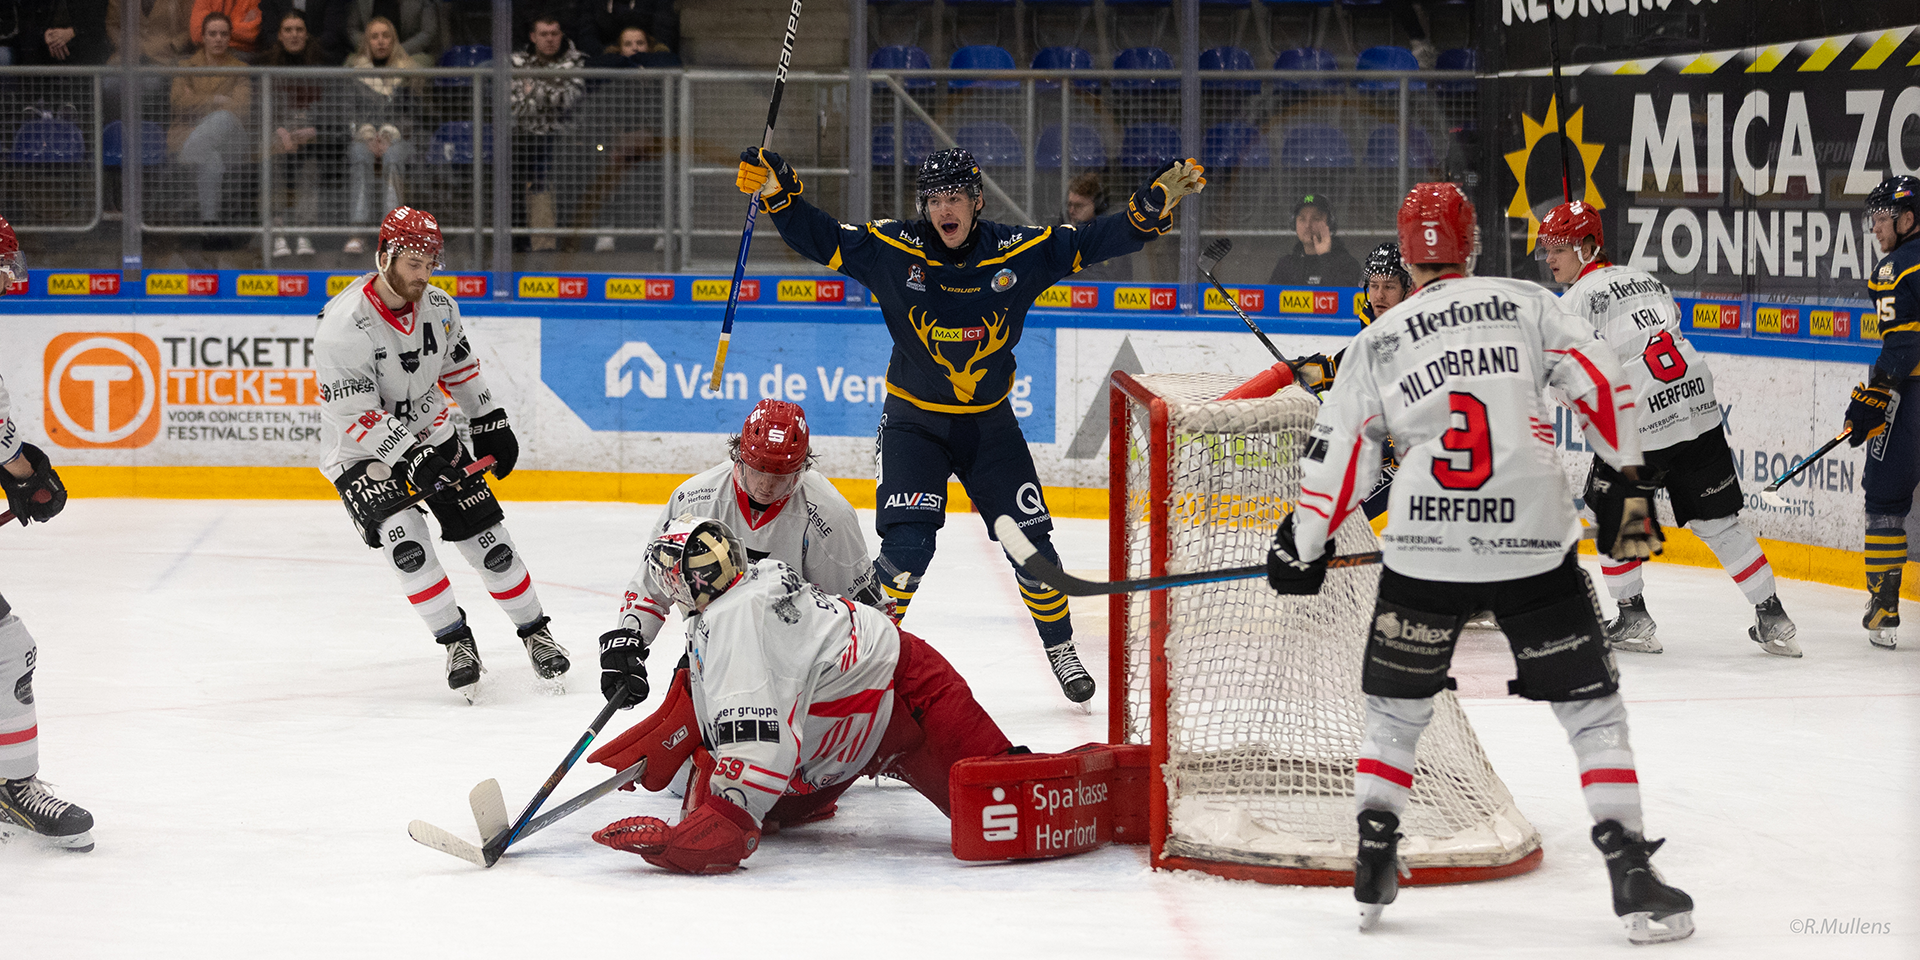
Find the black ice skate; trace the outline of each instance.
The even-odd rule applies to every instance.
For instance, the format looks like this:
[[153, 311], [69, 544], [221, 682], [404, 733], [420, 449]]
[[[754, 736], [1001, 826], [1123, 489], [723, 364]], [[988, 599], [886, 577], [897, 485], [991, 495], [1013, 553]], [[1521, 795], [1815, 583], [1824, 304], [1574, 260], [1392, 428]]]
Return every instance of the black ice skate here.
[[9, 825], [20, 827], [40, 836], [51, 845], [77, 852], [89, 852], [95, 847], [90, 832], [95, 820], [89, 811], [54, 796], [46, 785], [35, 776], [19, 780], [0, 780], [0, 835], [4, 835]]
[[1665, 883], [1650, 864], [1650, 857], [1665, 843], [1664, 839], [1650, 841], [1630, 833], [1615, 819], [1596, 823], [1592, 831], [1592, 840], [1603, 854], [1610, 875], [1614, 910], [1624, 923], [1630, 941], [1637, 944], [1657, 943], [1685, 938], [1695, 932], [1691, 916], [1693, 901], [1686, 893]]
[[461, 693], [472, 703], [483, 668], [477, 652], [477, 646], [470, 629], [463, 620], [458, 627], [446, 634], [436, 637], [436, 641], [445, 646], [446, 654], [445, 670], [449, 688]]
[[1093, 697], [1096, 690], [1096, 683], [1079, 660], [1074, 642], [1068, 641], [1044, 648], [1051, 667], [1065, 696], [1074, 703], [1085, 703]]
[[1384, 907], [1396, 899], [1400, 876], [1412, 876], [1397, 854], [1399, 819], [1395, 813], [1379, 810], [1365, 810], [1358, 815], [1359, 833], [1359, 848], [1354, 871], [1354, 896], [1360, 907], [1359, 929], [1363, 931], [1371, 928], [1378, 920]]
[[1868, 639], [1872, 645], [1889, 649], [1895, 649], [1899, 622], [1899, 578], [1881, 574], [1868, 574], [1870, 594], [1867, 610], [1862, 622], [1868, 633]]
[[1647, 611], [1643, 595], [1637, 595], [1618, 601], [1618, 616], [1604, 625], [1607, 643], [1614, 650], [1660, 654], [1664, 649], [1656, 636], [1656, 624]]
[[1795, 639], [1797, 632], [1795, 624], [1785, 613], [1779, 598], [1775, 595], [1755, 606], [1756, 626], [1748, 628], [1750, 639], [1759, 644], [1766, 653], [1784, 657], [1797, 658], [1802, 657], [1802, 651]]
[[538, 676], [544, 680], [553, 680], [564, 675], [571, 668], [567, 650], [555, 642], [548, 628], [550, 617], [542, 616], [533, 623], [518, 629], [518, 633], [525, 647], [532, 666]]

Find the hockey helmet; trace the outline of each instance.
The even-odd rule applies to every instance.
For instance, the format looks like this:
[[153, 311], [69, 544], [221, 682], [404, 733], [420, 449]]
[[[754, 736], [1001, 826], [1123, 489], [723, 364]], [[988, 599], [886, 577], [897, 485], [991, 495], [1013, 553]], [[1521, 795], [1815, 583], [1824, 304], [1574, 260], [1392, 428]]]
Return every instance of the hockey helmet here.
[[1916, 219], [1915, 231], [1920, 233], [1920, 178], [1908, 175], [1897, 175], [1884, 180], [1868, 193], [1866, 200], [1866, 211], [1869, 218], [1881, 212], [1885, 212], [1896, 218], [1896, 233], [1898, 213], [1905, 211], [1913, 213]]
[[1474, 208], [1455, 183], [1448, 182], [1418, 183], [1409, 191], [1398, 212], [1397, 227], [1403, 262], [1410, 264], [1469, 264], [1477, 250]]
[[378, 266], [385, 270], [393, 253], [403, 250], [418, 253], [428, 258], [436, 271], [443, 266], [441, 255], [444, 245], [444, 240], [436, 218], [424, 211], [407, 206], [400, 206], [391, 211], [382, 222], [379, 235]]
[[734, 454], [734, 479], [740, 490], [758, 504], [771, 504], [783, 500], [792, 493], [810, 459], [810, 435], [803, 409], [796, 403], [767, 399], [759, 402], [746, 418]]
[[748, 562], [743, 546], [726, 525], [719, 520], [684, 514], [671, 522], [647, 547], [647, 562], [657, 582], [665, 589], [672, 600], [693, 612], [703, 611], [711, 602], [725, 592], [747, 568]]
[[1411, 278], [1402, 262], [1399, 245], [1391, 241], [1380, 244], [1370, 252], [1364, 266], [1364, 278], [1368, 280], [1378, 276], [1391, 277], [1400, 281], [1405, 288], [1411, 290], [1412, 284]]
[[1593, 206], [1581, 201], [1574, 201], [1556, 206], [1541, 223], [1537, 233], [1536, 257], [1543, 260], [1549, 248], [1561, 246], [1579, 247], [1584, 240], [1591, 237], [1597, 247], [1604, 247], [1605, 239], [1601, 217]]
[[0, 274], [5, 274], [4, 279], [0, 279], [0, 295], [4, 295], [9, 284], [27, 279], [27, 271], [15, 232], [5, 217], [0, 217]]
[[932, 196], [958, 190], [965, 193], [971, 199], [981, 198], [983, 180], [980, 168], [971, 153], [963, 148], [953, 147], [931, 153], [923, 160], [918, 172], [916, 187], [916, 204], [918, 210], [924, 217], [927, 199]]

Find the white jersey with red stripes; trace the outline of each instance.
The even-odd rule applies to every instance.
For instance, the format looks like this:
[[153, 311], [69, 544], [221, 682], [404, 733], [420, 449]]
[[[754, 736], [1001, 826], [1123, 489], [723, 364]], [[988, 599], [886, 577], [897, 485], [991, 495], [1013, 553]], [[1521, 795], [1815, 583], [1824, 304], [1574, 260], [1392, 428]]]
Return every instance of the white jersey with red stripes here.
[[1488, 582], [1541, 574], [1559, 565], [1576, 535], [1572, 502], [1554, 445], [1553, 419], [1543, 392], [1550, 384], [1575, 404], [1595, 452], [1616, 467], [1642, 463], [1631, 388], [1613, 354], [1588, 325], [1539, 285], [1514, 280], [1449, 276], [1432, 281], [1364, 329], [1349, 348], [1337, 382], [1323, 403], [1303, 454], [1302, 490], [1296, 513], [1296, 540], [1303, 559], [1318, 558], [1329, 535], [1361, 502], [1379, 474], [1382, 444], [1390, 434], [1402, 460], [1391, 487], [1388, 524], [1380, 537], [1386, 566], [1406, 576], [1439, 581]]
[[395, 312], [386, 307], [375, 290], [375, 275], [368, 274], [331, 299], [322, 310], [315, 338], [315, 357], [322, 401], [323, 458], [320, 467], [330, 480], [337, 479], [350, 464], [372, 458], [394, 466], [414, 443], [440, 444], [455, 434], [448, 394], [470, 418], [498, 408], [467, 340], [455, 300], [431, 285], [419, 302]]
[[1569, 311], [1585, 318], [1613, 350], [1634, 389], [1639, 415], [1639, 432], [1642, 451], [1668, 448], [1701, 435], [1721, 425], [1722, 419], [1709, 366], [1684, 335], [1678, 306], [1667, 287], [1646, 272], [1616, 265], [1589, 265], [1560, 298]]
[[[771, 557], [797, 570], [804, 579], [831, 594], [859, 599], [872, 592], [873, 570], [864, 535], [854, 509], [832, 484], [813, 469], [806, 469], [797, 488], [787, 499], [757, 512], [734, 481], [731, 460], [690, 478], [675, 490], [660, 513], [647, 542], [661, 535], [672, 520], [685, 515], [722, 520], [742, 543], [751, 562]], [[666, 591], [652, 576], [649, 566], [643, 562], [624, 592], [618, 627], [638, 631], [649, 644], [656, 637], [672, 604]]]
[[24, 439], [17, 423], [11, 416], [10, 407], [10, 396], [4, 384], [4, 379], [0, 377], [0, 464], [4, 464], [19, 455]]
[[878, 610], [821, 591], [779, 560], [763, 560], [751, 565], [724, 594], [688, 619], [690, 693], [706, 742], [717, 760], [709, 788], [761, 819], [783, 795], [808, 793], [854, 778], [873, 756], [891, 717], [893, 676], [899, 656], [899, 632]]

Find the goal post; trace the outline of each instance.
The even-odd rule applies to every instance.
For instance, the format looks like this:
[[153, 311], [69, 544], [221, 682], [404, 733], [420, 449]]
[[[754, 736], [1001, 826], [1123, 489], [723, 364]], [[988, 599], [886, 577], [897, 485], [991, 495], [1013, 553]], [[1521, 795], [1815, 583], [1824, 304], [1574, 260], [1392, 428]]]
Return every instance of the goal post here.
[[[1360, 672], [1381, 567], [1374, 564], [1331, 570], [1320, 594], [1282, 598], [1258, 578], [1111, 596], [1109, 600], [1109, 741], [1149, 745], [1149, 834], [1153, 866], [1282, 884], [1350, 885], [1357, 840], [1352, 779], [1365, 724]], [[1225, 374], [1114, 374], [1110, 394], [1110, 578], [1117, 580], [1261, 563], [1275, 530], [1299, 497], [1299, 452], [1317, 414], [1318, 400], [1295, 386], [1266, 399], [1219, 401], [1240, 379]], [[1434, 718], [1421, 739], [1400, 850], [1416, 884], [1492, 879], [1533, 870], [1541, 860], [1540, 839], [1492, 768], [1455, 696], [1449, 690], [1436, 697]], [[1379, 550], [1373, 531], [1358, 512], [1335, 533], [1342, 554]]]

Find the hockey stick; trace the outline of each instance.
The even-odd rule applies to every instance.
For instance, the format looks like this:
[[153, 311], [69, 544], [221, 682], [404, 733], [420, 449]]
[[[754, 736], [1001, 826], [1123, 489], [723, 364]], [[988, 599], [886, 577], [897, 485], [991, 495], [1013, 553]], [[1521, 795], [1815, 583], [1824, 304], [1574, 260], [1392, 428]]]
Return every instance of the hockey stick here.
[[609, 698], [606, 704], [562, 761], [529, 802], [517, 821], [506, 831], [491, 838], [482, 850], [485, 866], [489, 867], [495, 863], [506, 849], [520, 837], [541, 806], [626, 698], [630, 684], [623, 682]]
[[1232, 251], [1233, 241], [1229, 238], [1219, 238], [1209, 245], [1203, 253], [1200, 262], [1201, 273], [1209, 280], [1240, 318], [1274, 356], [1297, 375], [1293, 362], [1284, 356], [1247, 314], [1242, 311], [1235, 297], [1215, 278], [1212, 269]]
[[[517, 840], [521, 841], [640, 777], [644, 772], [647, 760], [643, 759], [533, 820], [521, 832]], [[409, 824], [409, 836], [417, 842], [484, 867], [489, 866], [482, 847], [467, 841], [442, 828], [422, 820], [416, 820]], [[482, 837], [491, 838], [510, 828], [497, 781], [489, 779], [476, 786], [469, 796]]]
[[1572, 203], [1568, 147], [1568, 138], [1565, 134], [1567, 105], [1560, 65], [1558, 34], [1558, 17], [1549, 10], [1549, 46], [1553, 93], [1558, 108], [1556, 118], [1563, 191], [1563, 202]]
[[[1265, 564], [1132, 580], [1092, 581], [1074, 577], [1041, 555], [1012, 518], [1004, 515], [995, 520], [994, 532], [1009, 555], [1027, 572], [1055, 589], [1070, 596], [1094, 596], [1159, 589], [1265, 576], [1268, 570]], [[1377, 551], [1329, 557], [1328, 566], [1331, 570], [1382, 562], [1382, 554]]]
[[[749, 195], [747, 211], [712, 371], [710, 388], [715, 391], [722, 390], [723, 374], [757, 216], [760, 198], [757, 191]], [[803, 0], [793, 0], [787, 19], [784, 37], [761, 145], [762, 150], [771, 148], [774, 129], [794, 48], [798, 22]]]
[[457, 487], [467, 479], [471, 478], [491, 468], [495, 462], [494, 458], [490, 455], [482, 457], [463, 468], [464, 475], [461, 480], [451, 484], [438, 481], [431, 490], [415, 492], [398, 502], [380, 518], [376, 526], [381, 526], [398, 514], [448, 489]]
[[1772, 507], [1789, 507], [1789, 502], [1777, 493], [1780, 488], [1828, 453], [1851, 435], [1851, 426], [1848, 425], [1816, 451], [1777, 478], [1763, 489], [1760, 494], [1761, 499]]

